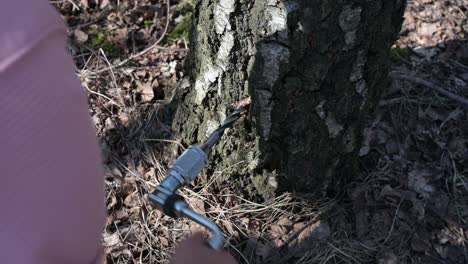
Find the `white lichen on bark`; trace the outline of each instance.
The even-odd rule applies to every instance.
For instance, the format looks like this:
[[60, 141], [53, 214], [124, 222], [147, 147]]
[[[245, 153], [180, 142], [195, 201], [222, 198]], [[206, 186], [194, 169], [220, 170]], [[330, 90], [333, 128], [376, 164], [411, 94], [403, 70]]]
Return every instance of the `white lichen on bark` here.
[[227, 31], [223, 36], [220, 46], [219, 51], [218, 49], [216, 64], [224, 71], [225, 71], [229, 63], [229, 59], [230, 53], [234, 45], [234, 35], [232, 31]]
[[[265, 10], [267, 17], [268, 23], [267, 21], [266, 37], [275, 36], [277, 40], [286, 44], [288, 43], [287, 17], [290, 9], [281, 1], [279, 2], [275, 0], [268, 0], [266, 10]], [[288, 5], [290, 8], [291, 4]]]
[[294, 10], [294, 3], [290, 0], [287, 5], [283, 1], [271, 0], [267, 0], [265, 12], [267, 18], [265, 35], [262, 37], [276, 39], [276, 42], [263, 43], [257, 46], [257, 51], [263, 59], [263, 74], [264, 84], [263, 89], [258, 89], [255, 91], [257, 99], [257, 103], [259, 108], [259, 120], [258, 124], [263, 138], [268, 139], [271, 131], [271, 114], [274, 104], [272, 100], [273, 88], [278, 81], [280, 76], [281, 67], [288, 64], [290, 55], [289, 49], [280, 43], [288, 44], [288, 32], [287, 21], [288, 11]]
[[207, 137], [213, 133], [219, 126], [221, 124], [215, 120], [208, 120], [207, 122], [207, 126], [206, 133], [205, 133]]
[[196, 93], [195, 100], [194, 100], [197, 105], [200, 105], [203, 101], [206, 96], [209, 87], [218, 77], [222, 69], [213, 65], [210, 63], [211, 64], [204, 65], [202, 71], [201, 78], [200, 78], [195, 81], [195, 85], [194, 88]]
[[358, 53], [357, 57], [353, 65], [352, 71], [350, 76], [350, 80], [351, 82], [355, 82], [363, 78], [363, 70], [365, 65], [367, 61], [367, 55], [365, 51], [361, 50]]
[[328, 114], [325, 120], [328, 130], [329, 134], [331, 138], [336, 138], [340, 133], [343, 129], [343, 126], [338, 123], [331, 113]]
[[366, 83], [367, 82], [363, 79], [356, 83], [355, 89], [356, 87], [356, 92], [362, 96], [365, 97], [365, 96], [367, 92]]
[[264, 65], [265, 69], [263, 72], [263, 76], [264, 80], [268, 87], [273, 87], [276, 82], [277, 82], [280, 75], [280, 67], [288, 62], [290, 54], [289, 49], [283, 46], [276, 43], [268, 43], [259, 45], [258, 49], [264, 61]]
[[[208, 61], [203, 67], [199, 78], [195, 82], [194, 88], [196, 93], [195, 99], [195, 103], [199, 105], [202, 103], [210, 87], [222, 74], [228, 68], [230, 53], [234, 45], [234, 35], [231, 29], [229, 18], [230, 14], [234, 11], [235, 0], [222, 0], [215, 6], [215, 29], [221, 40], [219, 48], [216, 56], [216, 60], [213, 62]], [[218, 82], [220, 86], [222, 82]]]
[[[356, 59], [354, 63], [353, 64], [352, 72], [351, 72], [349, 80], [354, 83], [356, 92], [364, 98], [366, 98], [367, 90], [367, 84], [364, 78], [363, 74], [364, 68], [367, 62], [367, 54], [365, 51], [361, 50], [362, 51], [359, 51]], [[365, 102], [364, 100], [361, 105], [361, 110], [365, 103]]]
[[321, 102], [315, 107], [315, 110], [317, 114], [321, 119], [325, 121], [330, 138], [336, 138], [344, 128], [343, 127], [343, 126], [339, 124], [333, 116], [333, 114], [329, 112], [327, 113], [324, 108], [326, 102], [325, 100]]
[[343, 10], [339, 16], [339, 24], [341, 28], [345, 34], [345, 38], [346, 48], [344, 49], [351, 49], [355, 46], [356, 36], [357, 29], [361, 19], [361, 15], [362, 9], [361, 7], [351, 8], [353, 7], [349, 6], [345, 6]]
[[218, 4], [215, 6], [214, 13], [214, 17], [216, 33], [220, 35], [224, 33], [225, 30], [231, 30], [231, 26], [229, 22], [229, 17], [232, 12], [234, 12], [235, 4], [235, 0], [220, 0]]
[[316, 112], [319, 116], [321, 119], [325, 119], [326, 115], [324, 108], [324, 105], [326, 101], [324, 100], [320, 102], [315, 108]]
[[271, 112], [274, 106], [272, 100], [273, 88], [280, 76], [280, 66], [288, 63], [290, 54], [289, 49], [277, 43], [267, 43], [265, 44], [259, 45], [258, 50], [264, 61], [263, 79], [265, 85], [263, 90], [256, 90], [257, 97], [260, 108], [259, 119], [260, 117], [259, 124], [264, 138], [268, 138], [271, 130]]
[[274, 105], [271, 99], [272, 99], [272, 93], [271, 91], [261, 90], [257, 89], [255, 92], [257, 99], [257, 100], [259, 107], [259, 120], [258, 124], [260, 131], [261, 136], [266, 139], [268, 139], [271, 131], [271, 112], [273, 108]]

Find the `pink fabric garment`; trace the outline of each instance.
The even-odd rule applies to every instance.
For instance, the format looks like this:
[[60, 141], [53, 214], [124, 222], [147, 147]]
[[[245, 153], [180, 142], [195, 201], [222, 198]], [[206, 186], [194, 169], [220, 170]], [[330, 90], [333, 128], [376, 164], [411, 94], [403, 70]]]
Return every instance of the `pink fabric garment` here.
[[59, 15], [49, 4], [47, 0], [2, 0], [0, 6], [0, 191], [0, 263], [11, 264], [78, 264], [103, 263], [100, 245], [100, 237], [105, 217], [103, 174], [99, 149], [87, 108], [85, 93], [76, 77], [73, 63], [65, 48], [66, 38], [65, 26]]

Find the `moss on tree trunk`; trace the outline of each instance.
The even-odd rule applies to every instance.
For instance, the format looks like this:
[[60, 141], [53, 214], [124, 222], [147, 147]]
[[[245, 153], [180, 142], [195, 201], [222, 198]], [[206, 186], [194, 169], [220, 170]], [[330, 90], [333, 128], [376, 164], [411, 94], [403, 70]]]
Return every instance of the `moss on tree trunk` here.
[[399, 34], [404, 6], [404, 0], [200, 0], [195, 4], [194, 23], [191, 33], [191, 48], [186, 66], [187, 78], [177, 89], [174, 102], [177, 107], [173, 128], [180, 132], [184, 143], [189, 144], [205, 140], [208, 134], [216, 128], [233, 108], [232, 104], [247, 96], [252, 97], [252, 108], [249, 118], [239, 123], [225, 135], [212, 154], [212, 169], [223, 171], [221, 181], [229, 180], [232, 185], [247, 191], [251, 195], [271, 196], [278, 192], [288, 190], [323, 193], [332, 191], [347, 182], [353, 177], [365, 116], [375, 108], [387, 80], [389, 49]]

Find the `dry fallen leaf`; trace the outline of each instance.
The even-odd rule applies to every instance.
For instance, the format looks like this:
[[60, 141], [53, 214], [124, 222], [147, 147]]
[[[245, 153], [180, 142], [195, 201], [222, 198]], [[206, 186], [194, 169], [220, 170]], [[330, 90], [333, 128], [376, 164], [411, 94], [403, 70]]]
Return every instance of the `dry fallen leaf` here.
[[201, 215], [206, 216], [205, 211], [205, 205], [203, 200], [196, 197], [191, 197], [187, 199], [188, 204], [192, 207], [194, 211]]
[[122, 208], [122, 209], [117, 211], [116, 213], [115, 211], [115, 216], [116, 220], [120, 220], [128, 217], [128, 214], [126, 210], [124, 209], [126, 208]]
[[129, 119], [129, 117], [127, 113], [122, 111], [120, 111], [117, 116], [119, 120], [120, 120], [122, 125], [126, 125], [128, 123]]
[[120, 240], [119, 236], [117, 232], [116, 232], [112, 234], [104, 233], [103, 236], [103, 245], [106, 247], [112, 247], [119, 244]]
[[424, 197], [429, 198], [434, 191], [435, 191], [434, 187], [431, 183], [430, 180], [433, 176], [434, 172], [428, 169], [414, 169], [408, 173], [408, 187]]
[[170, 244], [169, 243], [168, 239], [164, 236], [160, 236], [158, 237], [160, 242], [161, 246], [166, 247]]
[[380, 252], [382, 253], [378, 254], [377, 261], [378, 264], [398, 264], [399, 262], [398, 258], [394, 253], [390, 251], [385, 251], [387, 252]]
[[252, 256], [254, 253], [256, 249], [256, 246], [257, 242], [253, 238], [249, 238], [246, 243], [246, 245], [242, 253], [247, 256]]
[[[109, 32], [111, 32], [111, 34], [109, 34], [108, 39], [110, 42], [115, 43], [121, 46], [125, 46], [128, 36], [128, 29], [127, 27], [121, 28], [117, 28], [119, 27], [114, 24], [109, 24], [108, 27]], [[123, 71], [127, 74], [128, 74], [134, 71], [134, 69], [126, 69]]]
[[154, 97], [154, 92], [152, 86], [149, 84], [143, 84], [139, 86], [138, 85], [137, 91], [141, 93], [143, 102], [147, 102], [151, 101]]
[[410, 243], [411, 247], [411, 249], [415, 251], [416, 252], [425, 253], [423, 252], [428, 252], [432, 250], [432, 245], [430, 241], [430, 234], [425, 230], [421, 229], [414, 233]]
[[102, 0], [100, 4], [100, 8], [102, 9], [106, 7], [108, 4], [109, 6], [110, 0]]
[[438, 29], [438, 24], [434, 23], [427, 23], [423, 22], [419, 28], [419, 34], [429, 37], [433, 35]]
[[125, 198], [124, 203], [127, 207], [131, 208], [138, 207], [140, 205], [139, 200], [138, 193], [136, 192], [134, 192], [130, 194]]
[[77, 42], [82, 44], [86, 42], [88, 39], [88, 34], [83, 31], [79, 29], [75, 29], [73, 33], [74, 33], [75, 38]]
[[330, 227], [328, 223], [321, 221], [317, 221], [319, 222], [309, 225], [302, 230], [298, 236], [298, 241], [301, 242], [315, 240], [325, 240], [330, 236], [331, 232]]
[[199, 224], [194, 222], [190, 222], [189, 225], [188, 229], [189, 229], [191, 234], [201, 233], [205, 234], [209, 234], [209, 231], [204, 227]]
[[115, 196], [113, 194], [111, 197], [111, 201], [108, 203], [107, 208], [108, 210], [112, 208], [113, 206], [117, 204], [117, 200]]
[[270, 245], [265, 243], [259, 242], [258, 242], [256, 246], [256, 252], [257, 256], [261, 257], [264, 260], [268, 258], [271, 255], [274, 248]]
[[[270, 237], [272, 243], [278, 247], [282, 246], [286, 239], [287, 239], [292, 227], [294, 225], [292, 221], [285, 217], [283, 217], [276, 222], [276, 224], [271, 225], [269, 233]], [[299, 226], [300, 224], [303, 228], [304, 227], [303, 223], [297, 223], [299, 224], [295, 227], [299, 230], [300, 230]]]
[[89, 8], [89, 1], [87, 0], [81, 0], [81, 4], [85, 9]]

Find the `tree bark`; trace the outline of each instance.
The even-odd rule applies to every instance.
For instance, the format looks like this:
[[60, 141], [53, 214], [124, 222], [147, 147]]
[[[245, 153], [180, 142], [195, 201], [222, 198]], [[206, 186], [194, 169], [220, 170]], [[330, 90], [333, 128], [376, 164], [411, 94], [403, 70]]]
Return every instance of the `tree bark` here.
[[400, 30], [405, 0], [200, 0], [196, 4], [194, 12], [194, 24], [191, 32], [190, 51], [186, 64], [187, 79], [177, 88], [173, 102], [177, 107], [172, 127], [179, 132], [184, 143], [189, 144], [205, 140], [208, 134], [215, 129], [234, 108], [232, 104], [250, 95], [252, 102], [250, 115], [227, 133], [213, 151], [211, 159], [212, 169], [224, 171], [221, 180], [227, 180], [230, 176], [232, 185], [247, 191], [250, 196], [259, 195], [267, 198], [281, 191], [317, 192], [322, 193], [333, 191], [349, 181], [354, 175], [357, 154], [361, 140], [361, 133], [366, 116], [374, 109], [386, 84], [389, 65], [388, 53]]

